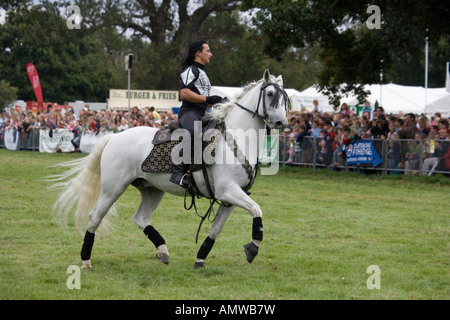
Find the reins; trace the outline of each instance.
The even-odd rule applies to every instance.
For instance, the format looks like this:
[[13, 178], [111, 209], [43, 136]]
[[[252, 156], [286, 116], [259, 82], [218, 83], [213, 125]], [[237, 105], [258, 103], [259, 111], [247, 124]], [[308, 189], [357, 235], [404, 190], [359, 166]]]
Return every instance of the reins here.
[[[185, 193], [184, 204], [184, 209], [189, 210], [194, 207], [195, 212], [201, 219], [199, 226], [197, 230], [195, 242], [197, 245], [200, 230], [203, 223], [207, 218], [209, 222], [214, 222], [216, 215], [214, 210], [214, 206], [217, 202], [219, 205], [228, 206], [222, 202], [216, 199], [210, 185], [205, 163], [206, 162], [202, 161], [202, 170], [209, 196], [208, 198], [210, 203], [209, 208], [203, 216], [198, 213], [198, 211], [195, 200], [195, 197], [200, 198], [203, 196], [199, 190], [197, 186], [192, 174], [189, 170], [188, 177], [190, 183], [190, 187], [186, 189]], [[187, 205], [186, 199], [189, 193], [191, 197], [191, 203], [188, 208]], [[210, 219], [211, 214], [213, 214], [213, 220]]]
[[[185, 193], [184, 206], [186, 210], [190, 210], [193, 206], [195, 211], [195, 212], [201, 219], [201, 220], [198, 227], [196, 235], [195, 242], [197, 245], [200, 230], [203, 223], [208, 217], [209, 222], [214, 222], [215, 218], [214, 205], [216, 203], [223, 204], [217, 200], [214, 196], [209, 198], [210, 202], [210, 206], [206, 212], [203, 216], [198, 213], [197, 207], [195, 202], [195, 198], [196, 194], [191, 192], [188, 187]], [[188, 208], [186, 205], [186, 200], [188, 191], [191, 196], [191, 204]], [[213, 213], [213, 214], [214, 219], [210, 220], [211, 213]], [[200, 198], [200, 195], [196, 197]]]

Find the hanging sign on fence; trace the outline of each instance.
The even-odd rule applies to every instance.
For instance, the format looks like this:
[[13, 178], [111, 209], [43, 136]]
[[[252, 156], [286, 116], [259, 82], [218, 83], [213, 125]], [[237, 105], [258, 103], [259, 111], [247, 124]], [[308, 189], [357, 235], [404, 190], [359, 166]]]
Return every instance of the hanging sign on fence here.
[[52, 153], [59, 152], [73, 152], [75, 149], [71, 141], [73, 138], [73, 133], [68, 130], [54, 130], [50, 137], [50, 129], [40, 130], [40, 134], [39, 149], [40, 152]]
[[80, 147], [79, 145], [80, 152], [85, 153], [90, 153], [92, 149], [97, 142], [101, 138], [106, 135], [113, 134], [113, 132], [111, 131], [105, 131], [107, 132], [89, 133], [83, 133], [83, 134], [80, 141]]
[[381, 158], [377, 152], [371, 141], [364, 140], [362, 141], [357, 141], [349, 144], [346, 149], [346, 160], [348, 165], [361, 164], [372, 164], [373, 168], [377, 166], [382, 162]]

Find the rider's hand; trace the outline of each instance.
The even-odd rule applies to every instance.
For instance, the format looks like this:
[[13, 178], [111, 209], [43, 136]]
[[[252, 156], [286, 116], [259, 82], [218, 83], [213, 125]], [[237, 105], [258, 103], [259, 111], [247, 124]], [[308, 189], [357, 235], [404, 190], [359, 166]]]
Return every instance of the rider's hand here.
[[215, 95], [211, 96], [206, 97], [206, 103], [209, 104], [213, 105], [218, 103], [222, 102], [222, 97]]

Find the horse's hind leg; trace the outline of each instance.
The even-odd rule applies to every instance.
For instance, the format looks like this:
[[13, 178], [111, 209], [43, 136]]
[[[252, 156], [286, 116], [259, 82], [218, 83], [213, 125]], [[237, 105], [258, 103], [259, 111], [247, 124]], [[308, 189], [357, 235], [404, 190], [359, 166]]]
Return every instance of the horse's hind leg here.
[[159, 204], [164, 195], [164, 192], [160, 190], [152, 188], [146, 188], [142, 183], [142, 181], [136, 181], [132, 184], [140, 191], [142, 200], [138, 209], [133, 217], [133, 221], [139, 226], [144, 233], [151, 241], [155, 246], [157, 250], [156, 257], [158, 260], [166, 264], [169, 264], [169, 253], [164, 239], [154, 227], [150, 224], [151, 216], [152, 214]]
[[235, 206], [225, 206], [221, 205], [218, 209], [214, 222], [211, 228], [208, 236], [203, 243], [198, 252], [196, 262], [193, 268], [201, 268], [205, 266], [205, 261], [215, 242], [228, 218], [235, 208]]
[[81, 268], [92, 268], [90, 260], [92, 248], [94, 243], [95, 232], [100, 225], [104, 217], [107, 213], [111, 207], [121, 194], [124, 192], [125, 188], [117, 188], [113, 190], [108, 189], [107, 191], [102, 190], [101, 194], [89, 216], [89, 221], [85, 235], [81, 252], [81, 258], [83, 263]]

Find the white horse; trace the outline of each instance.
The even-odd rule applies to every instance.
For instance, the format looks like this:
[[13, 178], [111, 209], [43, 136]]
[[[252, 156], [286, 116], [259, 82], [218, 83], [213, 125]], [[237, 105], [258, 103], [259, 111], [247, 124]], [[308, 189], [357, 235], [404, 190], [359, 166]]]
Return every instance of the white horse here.
[[[114, 135], [108, 135], [99, 140], [87, 157], [61, 164], [72, 169], [53, 177], [54, 185], [63, 189], [54, 206], [54, 211], [61, 221], [66, 222], [72, 207], [76, 205], [74, 216], [77, 229], [86, 231], [81, 253], [84, 268], [93, 268], [90, 260], [95, 234], [106, 214], [114, 208], [113, 204], [131, 183], [139, 190], [142, 198], [139, 207], [132, 219], [153, 243], [157, 249], [156, 258], [165, 263], [169, 263], [169, 254], [165, 240], [151, 224], [151, 217], [166, 192], [180, 196], [185, 196], [185, 189], [170, 182], [171, 173], [150, 173], [142, 171], [141, 165], [153, 148], [152, 140], [158, 130], [150, 127], [136, 127]], [[236, 206], [248, 210], [253, 217], [252, 240], [245, 247], [244, 252], [248, 261], [252, 262], [257, 253], [263, 237], [261, 207], [242, 189], [249, 184], [249, 176], [242, 164], [236, 161], [217, 161], [207, 167], [208, 178], [215, 197], [220, 203], [216, 216], [208, 236], [198, 252], [195, 267], [204, 267], [205, 260], [226, 221]], [[278, 130], [287, 126], [286, 109], [289, 100], [282, 86], [282, 78], [272, 76], [267, 69], [261, 80], [244, 87], [243, 92], [236, 103], [230, 102], [215, 106], [212, 116], [224, 121], [227, 132], [237, 132], [238, 128], [244, 132], [252, 128], [256, 132], [263, 131], [268, 123]], [[237, 148], [244, 151], [251, 169], [255, 169], [258, 154], [256, 148], [246, 148], [242, 140], [234, 138]], [[209, 194], [202, 171], [193, 172], [195, 183], [202, 194]], [[215, 159], [223, 159], [228, 148], [224, 134], [218, 141]], [[257, 144], [255, 135], [248, 135], [247, 146]]]

